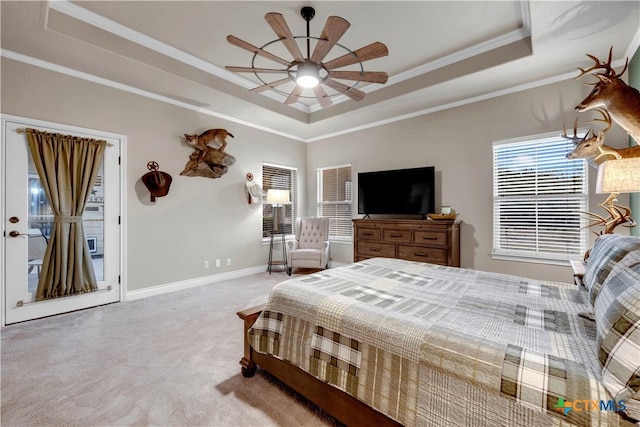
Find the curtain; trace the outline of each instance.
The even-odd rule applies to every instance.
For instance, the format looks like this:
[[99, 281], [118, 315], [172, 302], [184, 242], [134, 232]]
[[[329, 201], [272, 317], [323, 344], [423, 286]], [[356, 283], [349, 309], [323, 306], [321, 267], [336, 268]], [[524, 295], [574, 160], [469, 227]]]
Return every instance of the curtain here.
[[54, 216], [54, 222], [48, 245], [44, 255], [42, 271], [39, 280], [36, 295], [36, 301], [96, 291], [98, 289], [88, 245], [85, 237], [82, 219], [83, 212], [98, 172], [107, 142], [98, 140], [49, 133], [32, 129], [26, 129], [28, 144], [43, 188], [49, 200]]

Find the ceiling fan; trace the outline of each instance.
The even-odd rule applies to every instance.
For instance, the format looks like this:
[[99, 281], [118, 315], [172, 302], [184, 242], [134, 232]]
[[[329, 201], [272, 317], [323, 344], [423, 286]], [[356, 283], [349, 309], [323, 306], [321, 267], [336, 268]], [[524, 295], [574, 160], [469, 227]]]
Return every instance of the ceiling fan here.
[[[386, 72], [364, 71], [363, 62], [388, 55], [388, 49], [383, 43], [375, 42], [353, 51], [338, 43], [341, 38], [350, 26], [349, 22], [340, 17], [330, 15], [319, 38], [309, 36], [310, 22], [315, 15], [315, 10], [311, 7], [306, 6], [301, 9], [301, 15], [306, 22], [307, 36], [293, 36], [282, 14], [271, 12], [266, 14], [265, 19], [279, 38], [257, 47], [230, 34], [227, 38], [228, 43], [254, 53], [250, 67], [226, 66], [228, 70], [240, 73], [253, 73], [264, 84], [250, 90], [254, 92], [261, 92], [270, 89], [288, 95], [285, 104], [293, 104], [300, 99], [305, 88], [312, 89], [320, 105], [326, 107], [332, 105], [331, 97], [322, 86], [325, 85], [337, 92], [358, 101], [364, 98], [365, 93], [355, 87], [359, 82], [386, 83], [388, 76]], [[268, 52], [265, 48], [280, 41], [294, 58], [290, 61]], [[285, 68], [263, 68], [254, 66], [258, 56], [280, 64]], [[322, 62], [335, 45], [348, 52], [327, 62]], [[270, 82], [264, 81], [260, 74], [286, 74], [285, 78]], [[288, 94], [276, 88], [292, 81], [297, 84]], [[306, 58], [302, 53], [296, 39], [306, 39]], [[360, 65], [358, 70], [335, 70], [350, 65]], [[336, 80], [356, 81], [351, 86]], [[311, 40], [316, 40], [315, 48], [311, 54]]]

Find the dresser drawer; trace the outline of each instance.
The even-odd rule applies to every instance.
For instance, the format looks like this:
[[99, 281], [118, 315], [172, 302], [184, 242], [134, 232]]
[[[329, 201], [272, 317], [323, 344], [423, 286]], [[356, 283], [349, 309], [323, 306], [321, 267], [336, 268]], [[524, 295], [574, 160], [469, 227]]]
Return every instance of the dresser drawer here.
[[397, 258], [421, 262], [460, 267], [460, 222], [452, 220], [435, 220], [391, 218], [373, 219], [353, 219], [353, 258], [355, 262], [376, 257]]
[[357, 237], [358, 239], [369, 240], [381, 240], [381, 229], [369, 228], [358, 228], [357, 233]]
[[395, 244], [391, 243], [372, 242], [364, 241], [359, 241], [357, 245], [357, 251], [358, 255], [363, 256], [380, 257], [384, 257], [395, 258]]
[[412, 230], [401, 230], [385, 229], [383, 232], [383, 240], [386, 242], [402, 242], [411, 243], [411, 236]]
[[419, 244], [426, 244], [447, 245], [447, 231], [425, 231], [414, 231], [414, 243]]
[[398, 250], [398, 257], [405, 260], [425, 262], [437, 264], [447, 265], [447, 248], [437, 248], [420, 246], [406, 245], [399, 245]]

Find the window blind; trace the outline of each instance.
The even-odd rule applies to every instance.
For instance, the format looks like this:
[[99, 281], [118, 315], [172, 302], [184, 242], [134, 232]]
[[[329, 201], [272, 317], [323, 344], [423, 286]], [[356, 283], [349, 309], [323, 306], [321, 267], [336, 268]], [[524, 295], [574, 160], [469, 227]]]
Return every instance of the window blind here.
[[274, 225], [275, 210], [273, 205], [265, 203], [268, 189], [289, 190], [290, 194], [291, 203], [283, 205], [280, 209], [283, 215], [283, 222], [285, 234], [295, 234], [295, 221], [297, 217], [297, 169], [290, 167], [264, 163], [262, 167], [263, 214], [262, 229], [262, 237], [269, 237]]
[[317, 169], [317, 216], [329, 218], [329, 225], [330, 229], [329, 238], [335, 240], [350, 240], [352, 236], [352, 184], [351, 165], [345, 165]]
[[507, 255], [526, 258], [536, 258], [550, 260], [561, 260], [574, 259], [583, 255], [587, 246], [586, 220], [582, 213], [587, 211], [588, 194], [587, 185], [587, 163], [583, 160], [568, 160], [565, 155], [575, 147], [572, 142], [558, 136], [541, 139], [508, 143], [496, 143], [493, 148], [494, 178], [494, 255]]

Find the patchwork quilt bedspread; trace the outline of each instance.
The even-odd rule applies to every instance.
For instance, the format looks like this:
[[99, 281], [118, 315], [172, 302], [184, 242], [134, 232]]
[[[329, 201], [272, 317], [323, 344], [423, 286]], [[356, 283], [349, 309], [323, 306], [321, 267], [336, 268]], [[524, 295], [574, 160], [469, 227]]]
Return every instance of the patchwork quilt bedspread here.
[[601, 369], [596, 356], [595, 324], [585, 315], [590, 309], [585, 291], [576, 285], [535, 280], [521, 277], [393, 259], [375, 258], [346, 266], [288, 280], [275, 287], [263, 312], [249, 332], [249, 341], [256, 351], [269, 354], [293, 364], [357, 398], [406, 426], [443, 425], [634, 425], [619, 414], [625, 403], [612, 401], [601, 382]]

